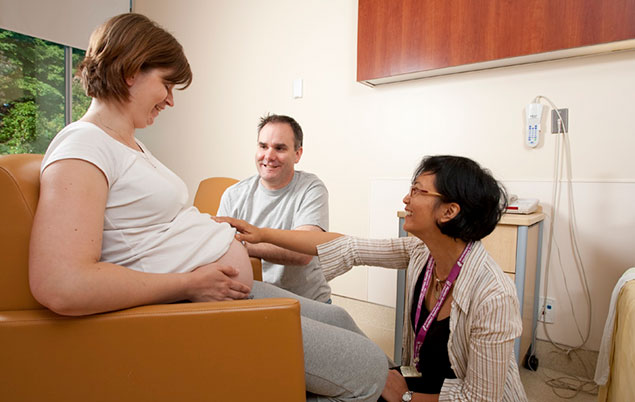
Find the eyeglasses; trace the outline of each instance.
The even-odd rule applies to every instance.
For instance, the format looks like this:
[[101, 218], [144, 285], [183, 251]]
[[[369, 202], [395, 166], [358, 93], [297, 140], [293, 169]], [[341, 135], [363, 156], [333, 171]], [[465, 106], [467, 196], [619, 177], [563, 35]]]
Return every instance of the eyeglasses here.
[[416, 195], [426, 195], [433, 196], [442, 197], [442, 194], [435, 192], [417, 188], [418, 187], [412, 186], [411, 187], [409, 192], [409, 196], [412, 198]]

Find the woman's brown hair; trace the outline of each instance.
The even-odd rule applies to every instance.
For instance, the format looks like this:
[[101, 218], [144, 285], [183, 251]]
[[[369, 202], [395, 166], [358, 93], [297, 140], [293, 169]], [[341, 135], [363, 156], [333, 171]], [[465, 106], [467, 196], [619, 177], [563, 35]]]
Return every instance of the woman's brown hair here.
[[181, 45], [172, 35], [157, 24], [141, 14], [127, 13], [113, 17], [97, 28], [91, 35], [86, 55], [79, 67], [77, 73], [88, 96], [104, 100], [114, 100], [122, 103], [129, 100], [130, 94], [126, 80], [137, 73], [156, 68], [166, 69], [168, 73], [165, 80], [184, 89], [191, 85], [192, 75], [190, 67]]

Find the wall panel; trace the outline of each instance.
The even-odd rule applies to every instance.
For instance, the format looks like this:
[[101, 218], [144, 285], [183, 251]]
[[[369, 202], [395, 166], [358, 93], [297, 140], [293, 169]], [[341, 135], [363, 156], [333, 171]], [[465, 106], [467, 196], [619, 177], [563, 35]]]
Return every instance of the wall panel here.
[[[357, 80], [373, 84], [380, 83], [373, 80], [425, 71], [441, 70], [464, 65], [474, 65], [474, 69], [481, 68], [481, 63], [553, 52], [549, 58], [567, 57], [567, 53], [556, 53], [560, 51], [629, 40], [635, 38], [635, 0], [598, 1], [594, 0], [498, 0], [484, 1], [462, 0], [359, 0], [358, 13], [358, 59]], [[521, 59], [507, 64], [516, 64], [527, 60]], [[589, 48], [586, 52], [591, 53], [597, 50]]]

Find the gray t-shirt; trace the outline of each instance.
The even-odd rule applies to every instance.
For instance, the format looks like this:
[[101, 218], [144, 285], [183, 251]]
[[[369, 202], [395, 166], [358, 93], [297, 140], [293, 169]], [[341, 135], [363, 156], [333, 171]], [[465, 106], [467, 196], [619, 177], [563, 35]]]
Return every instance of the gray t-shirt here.
[[[217, 215], [242, 219], [256, 226], [290, 230], [305, 225], [315, 225], [328, 232], [328, 192], [324, 184], [316, 175], [296, 170], [292, 181], [284, 188], [277, 190], [269, 190], [260, 184], [260, 178], [257, 174], [228, 188], [223, 195]], [[318, 258], [314, 257], [307, 266], [295, 266], [274, 264], [263, 260], [263, 281], [270, 283], [304, 297], [324, 302], [330, 299], [331, 290], [320, 267]]]

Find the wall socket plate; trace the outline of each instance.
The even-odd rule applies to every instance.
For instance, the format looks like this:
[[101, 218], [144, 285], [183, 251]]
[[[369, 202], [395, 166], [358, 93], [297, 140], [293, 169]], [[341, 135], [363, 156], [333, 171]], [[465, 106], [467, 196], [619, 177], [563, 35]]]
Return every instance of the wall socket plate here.
[[547, 323], [553, 323], [555, 316], [555, 300], [551, 298], [546, 298], [540, 297], [539, 311], [538, 320]]
[[[551, 109], [551, 130], [552, 134], [556, 134], [563, 131], [561, 128], [559, 131], [558, 122], [558, 118], [559, 120], [558, 114], [555, 109]], [[568, 132], [569, 127], [568, 124], [568, 107], [563, 109], [558, 109], [558, 111], [562, 117], [564, 125], [564, 131]]]

